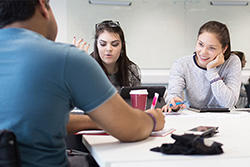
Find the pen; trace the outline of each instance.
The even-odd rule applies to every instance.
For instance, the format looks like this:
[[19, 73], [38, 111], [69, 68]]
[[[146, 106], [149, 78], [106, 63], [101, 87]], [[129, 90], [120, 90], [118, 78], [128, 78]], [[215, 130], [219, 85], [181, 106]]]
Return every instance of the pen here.
[[154, 109], [156, 105], [159, 95], [158, 93], [155, 93], [154, 96], [151, 106], [151, 109]]
[[[177, 105], [184, 104], [186, 102], [184, 101], [180, 102], [176, 102], [175, 104]], [[173, 105], [171, 104], [168, 106], [173, 107]]]

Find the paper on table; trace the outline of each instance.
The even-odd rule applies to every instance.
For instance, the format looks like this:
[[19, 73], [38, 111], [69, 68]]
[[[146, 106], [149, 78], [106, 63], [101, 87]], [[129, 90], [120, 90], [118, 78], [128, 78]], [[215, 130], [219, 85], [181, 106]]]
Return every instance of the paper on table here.
[[164, 112], [164, 115], [181, 115], [181, 113], [179, 112]]
[[250, 108], [235, 108], [237, 109], [232, 109], [232, 111], [243, 111], [250, 112]]
[[172, 128], [169, 129], [165, 128], [159, 131], [153, 131], [150, 136], [155, 137], [163, 137], [173, 133], [176, 129]]
[[[108, 133], [103, 130], [83, 130], [85, 131], [80, 131], [74, 134], [79, 135], [109, 135]], [[165, 128], [159, 131], [156, 131], [152, 132], [150, 136], [157, 137], [163, 137], [174, 132], [176, 129], [171, 128], [169, 129], [165, 129]]]
[[103, 130], [83, 130], [85, 131], [80, 131], [74, 134], [79, 135], [81, 134], [82, 135], [110, 135], [108, 133]]

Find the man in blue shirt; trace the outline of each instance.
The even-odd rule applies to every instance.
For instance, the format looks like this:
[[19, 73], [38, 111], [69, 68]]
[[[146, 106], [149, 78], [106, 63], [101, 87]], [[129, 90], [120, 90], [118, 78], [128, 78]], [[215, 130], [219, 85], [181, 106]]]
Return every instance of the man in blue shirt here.
[[[65, 167], [69, 165], [66, 156], [64, 138], [66, 134], [66, 129], [72, 132], [84, 129], [99, 127], [102, 128], [121, 141], [136, 141], [144, 139], [150, 135], [152, 130], [158, 130], [163, 128], [164, 124], [164, 117], [160, 109], [152, 110], [145, 112], [132, 108], [123, 101], [94, 59], [82, 51], [73, 46], [54, 42], [57, 32], [57, 25], [51, 9], [49, 5], [49, 0], [1, 0], [0, 3], [0, 112], [0, 129], [8, 129], [12, 131], [16, 134], [21, 157], [21, 162], [23, 167]], [[73, 107], [77, 107], [85, 111], [87, 115], [69, 117], [69, 113]]]

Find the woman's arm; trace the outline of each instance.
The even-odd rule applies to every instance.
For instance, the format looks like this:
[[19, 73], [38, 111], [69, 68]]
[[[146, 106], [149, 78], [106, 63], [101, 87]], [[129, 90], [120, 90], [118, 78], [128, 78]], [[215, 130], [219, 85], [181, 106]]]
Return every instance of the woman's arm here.
[[208, 68], [206, 76], [209, 81], [210, 81], [212, 92], [215, 97], [220, 105], [220, 106], [227, 107], [234, 107], [237, 102], [239, 95], [240, 91], [241, 79], [241, 63], [239, 59], [235, 56], [233, 56], [228, 59], [229, 62], [225, 62], [225, 69], [223, 70], [227, 70], [227, 75], [223, 78], [219, 75], [215, 68], [209, 69]]
[[185, 77], [184, 70], [185, 72], [185, 67], [181, 65], [182, 60], [180, 59], [178, 59], [172, 66], [170, 72], [168, 86], [167, 95], [166, 100], [165, 98], [167, 105], [171, 100], [172, 99], [176, 97], [182, 98], [183, 91], [186, 85], [185, 82]]

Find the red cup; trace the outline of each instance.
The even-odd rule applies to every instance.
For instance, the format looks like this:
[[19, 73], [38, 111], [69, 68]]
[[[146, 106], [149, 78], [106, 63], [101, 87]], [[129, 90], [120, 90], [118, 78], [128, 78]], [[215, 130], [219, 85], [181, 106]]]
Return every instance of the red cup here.
[[148, 93], [146, 89], [140, 89], [138, 90], [132, 90], [130, 91], [130, 95], [131, 103], [132, 107], [142, 110], [145, 110], [146, 108], [147, 103], [147, 99]]

